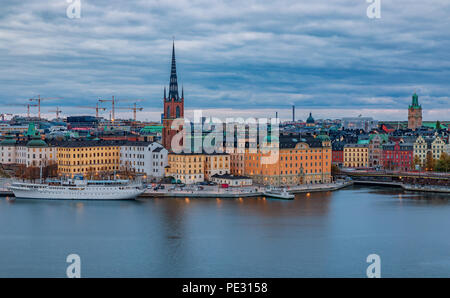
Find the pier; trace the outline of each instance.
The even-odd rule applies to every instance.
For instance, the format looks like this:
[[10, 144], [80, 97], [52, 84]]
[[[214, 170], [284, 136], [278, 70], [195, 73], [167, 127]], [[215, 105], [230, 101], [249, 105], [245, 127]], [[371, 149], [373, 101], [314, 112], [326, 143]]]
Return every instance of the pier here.
[[[140, 198], [163, 197], [172, 197], [195, 198], [234, 198], [257, 197], [265, 196], [263, 194], [265, 187], [261, 186], [244, 187], [221, 189], [216, 186], [214, 187], [205, 188], [204, 190], [194, 189], [194, 186], [188, 186], [188, 189], [180, 189], [168, 190], [166, 186], [164, 190], [148, 190], [139, 196]], [[353, 184], [350, 180], [346, 182], [341, 182], [325, 184], [317, 184], [292, 186], [287, 188], [289, 193], [295, 194], [316, 192], [331, 191], [338, 190]]]

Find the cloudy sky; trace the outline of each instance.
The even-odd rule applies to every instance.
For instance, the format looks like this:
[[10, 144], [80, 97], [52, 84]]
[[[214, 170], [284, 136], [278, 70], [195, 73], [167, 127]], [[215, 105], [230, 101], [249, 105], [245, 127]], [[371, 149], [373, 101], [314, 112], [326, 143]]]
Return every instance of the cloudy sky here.
[[[113, 95], [123, 100], [120, 106], [130, 105], [133, 99], [144, 99], [139, 104], [146, 109], [137, 116], [143, 120], [158, 120], [162, 109], [163, 89], [169, 82], [172, 39], [175, 35], [179, 83], [184, 84], [186, 113], [202, 108], [207, 115], [273, 116], [277, 110], [283, 118], [290, 118], [290, 105], [296, 104], [298, 119], [305, 119], [310, 110], [316, 118], [337, 118], [361, 114], [383, 120], [405, 120], [412, 93], [418, 92], [426, 120], [450, 120], [450, 0], [381, 0], [381, 19], [369, 19], [366, 14], [368, 3], [364, 0], [220, 0], [81, 0], [81, 19], [71, 19], [66, 16], [67, 0], [2, 0], [0, 12], [0, 109], [9, 112], [26, 111], [25, 107], [16, 106], [39, 94], [43, 97], [61, 97], [65, 99], [44, 101], [42, 112], [47, 115], [57, 104], [65, 113], [90, 114], [92, 110], [76, 108], [76, 106], [94, 106], [98, 98], [109, 98]], [[120, 116], [131, 118], [131, 112], [120, 110]]]

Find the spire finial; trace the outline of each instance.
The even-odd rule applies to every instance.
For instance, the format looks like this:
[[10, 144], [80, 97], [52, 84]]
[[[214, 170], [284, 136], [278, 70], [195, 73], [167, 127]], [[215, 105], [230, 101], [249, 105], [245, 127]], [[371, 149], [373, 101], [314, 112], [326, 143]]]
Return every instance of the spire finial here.
[[173, 100], [177, 101], [179, 100], [178, 86], [177, 79], [176, 65], [175, 50], [174, 40], [173, 42], [172, 60], [171, 71], [170, 81], [169, 92], [169, 100], [175, 99]]

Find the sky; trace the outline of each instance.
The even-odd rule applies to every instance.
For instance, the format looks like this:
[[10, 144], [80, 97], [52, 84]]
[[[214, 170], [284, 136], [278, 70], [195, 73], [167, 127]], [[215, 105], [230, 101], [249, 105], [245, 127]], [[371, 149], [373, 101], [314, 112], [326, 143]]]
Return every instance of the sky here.
[[[450, 120], [450, 0], [381, 0], [381, 18], [369, 19], [366, 12], [369, 5], [365, 0], [244, 0], [80, 0], [81, 18], [69, 18], [66, 13], [69, 0], [2, 0], [0, 14], [0, 111], [25, 114], [28, 99], [37, 96], [58, 98], [43, 101], [42, 115], [53, 116], [56, 105], [63, 111], [62, 115], [92, 115], [95, 111], [80, 106], [95, 106], [98, 98], [109, 99], [113, 95], [119, 98], [118, 106], [129, 107], [136, 99], [144, 110], [137, 115], [139, 120], [159, 120], [163, 105], [163, 88], [169, 84], [172, 42], [175, 38], [178, 78], [179, 84], [184, 86], [186, 115], [200, 108], [204, 115], [224, 117], [274, 117], [276, 111], [286, 120], [291, 118], [291, 105], [295, 105], [297, 119], [305, 120], [311, 111], [316, 119], [364, 115], [381, 120], [407, 120], [407, 109], [413, 93], [417, 92], [423, 111], [424, 120]], [[115, 117], [132, 118], [132, 110], [120, 109]]]

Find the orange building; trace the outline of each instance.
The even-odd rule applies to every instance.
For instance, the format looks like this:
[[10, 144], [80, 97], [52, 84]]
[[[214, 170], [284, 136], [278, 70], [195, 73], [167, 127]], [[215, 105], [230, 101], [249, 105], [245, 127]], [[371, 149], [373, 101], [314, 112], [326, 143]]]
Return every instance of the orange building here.
[[257, 153], [252, 153], [250, 149], [246, 149], [245, 158], [244, 175], [251, 177], [255, 183], [274, 186], [293, 185], [323, 183], [327, 183], [331, 182], [331, 174], [332, 152], [329, 136], [321, 135], [316, 138], [310, 137], [306, 138], [302, 138], [294, 136], [280, 136], [279, 145], [279, 155], [276, 162], [272, 164], [262, 164], [261, 160], [264, 156], [258, 148]]

